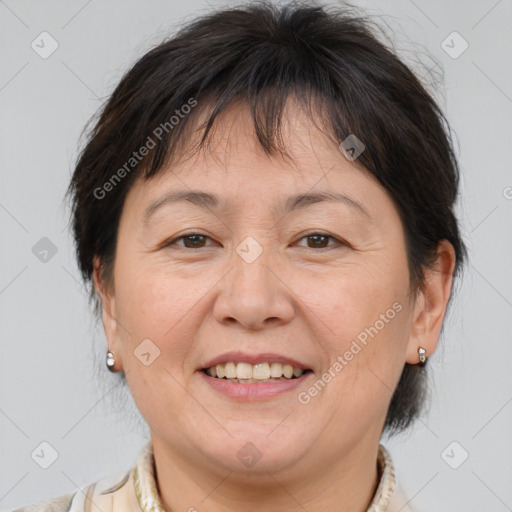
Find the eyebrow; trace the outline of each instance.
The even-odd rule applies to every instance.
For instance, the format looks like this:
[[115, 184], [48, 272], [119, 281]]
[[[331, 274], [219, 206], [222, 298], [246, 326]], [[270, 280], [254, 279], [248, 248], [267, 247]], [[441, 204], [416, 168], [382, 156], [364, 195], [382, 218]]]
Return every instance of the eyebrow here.
[[[283, 204], [275, 206], [271, 209], [275, 215], [286, 214], [294, 210], [302, 209], [310, 205], [322, 202], [334, 202], [344, 204], [352, 208], [369, 220], [373, 219], [360, 202], [344, 194], [324, 191], [319, 192], [303, 193], [291, 196]], [[187, 202], [205, 209], [218, 211], [226, 208], [227, 204], [216, 195], [200, 191], [190, 190], [192, 191], [179, 191], [169, 192], [149, 205], [145, 210], [143, 216], [143, 222], [147, 223], [151, 215], [162, 206], [172, 204], [183, 202]]]

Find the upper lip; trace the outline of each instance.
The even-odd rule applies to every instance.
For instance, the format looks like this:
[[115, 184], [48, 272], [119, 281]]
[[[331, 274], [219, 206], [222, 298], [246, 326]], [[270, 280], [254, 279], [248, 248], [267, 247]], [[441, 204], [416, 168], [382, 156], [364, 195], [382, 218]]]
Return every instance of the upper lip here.
[[251, 354], [238, 351], [230, 351], [219, 355], [208, 361], [199, 369], [203, 370], [212, 367], [218, 364], [224, 364], [228, 362], [245, 362], [253, 365], [266, 362], [271, 363], [278, 363], [290, 365], [296, 368], [300, 368], [304, 370], [311, 368], [304, 363], [280, 354], [267, 352], [263, 353]]

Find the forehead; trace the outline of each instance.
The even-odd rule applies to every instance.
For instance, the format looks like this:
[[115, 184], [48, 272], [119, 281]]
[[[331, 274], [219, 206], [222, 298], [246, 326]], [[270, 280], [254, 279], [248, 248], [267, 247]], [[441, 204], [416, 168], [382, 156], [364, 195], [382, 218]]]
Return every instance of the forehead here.
[[357, 161], [351, 162], [345, 158], [339, 147], [339, 141], [323, 127], [324, 122], [318, 115], [313, 113], [313, 118], [294, 97], [290, 96], [283, 111], [278, 129], [268, 128], [275, 133], [275, 140], [281, 150], [268, 154], [257, 137], [253, 118], [248, 104], [244, 102], [233, 103], [217, 117], [204, 144], [199, 148], [205, 126], [211, 115], [212, 105], [198, 105], [188, 121], [181, 139], [175, 142], [179, 147], [173, 149], [173, 158], [158, 174], [169, 171], [176, 175], [185, 174], [190, 177], [199, 178], [212, 170], [222, 170], [240, 177], [242, 169], [245, 179], [259, 180], [263, 178], [270, 181], [273, 170], [278, 168], [281, 172], [275, 178], [283, 177], [288, 173], [296, 179], [300, 177], [325, 176], [333, 169], [344, 171], [358, 171], [371, 176]]
[[[247, 201], [261, 203], [269, 202], [272, 213], [284, 213], [298, 206], [323, 200], [343, 202], [370, 218], [369, 210], [377, 192], [385, 195], [385, 191], [370, 173], [356, 162], [347, 160], [332, 137], [318, 128], [322, 121], [311, 119], [296, 103], [290, 102], [283, 113], [281, 132], [285, 153], [267, 154], [256, 137], [253, 122], [249, 108], [243, 104], [233, 105], [218, 118], [204, 147], [198, 147], [209, 112], [204, 108], [193, 121], [180, 152], [155, 175], [148, 179], [139, 176], [129, 193], [143, 208], [145, 218], [158, 206], [159, 202], [188, 196], [192, 203], [231, 211]], [[365, 209], [364, 202], [371, 203]]]
[[[201, 101], [187, 117], [183, 131], [173, 143], [173, 161], [167, 163], [166, 168], [173, 168], [176, 173], [185, 167], [190, 174], [191, 166], [186, 164], [192, 160], [192, 167], [209, 167], [214, 160], [219, 167], [229, 169], [231, 159], [251, 154], [251, 159], [245, 159], [244, 165], [250, 168], [252, 164], [268, 163], [268, 159], [272, 157], [274, 165], [279, 161], [284, 164], [283, 169], [293, 169], [294, 174], [319, 170], [326, 173], [325, 165], [333, 166], [341, 162], [346, 167], [353, 167], [365, 171], [364, 167], [356, 162], [351, 163], [344, 158], [339, 148], [339, 142], [327, 126], [326, 120], [322, 117], [320, 101], [312, 98], [313, 106], [305, 107], [293, 94], [288, 97], [281, 115], [274, 114], [268, 119], [261, 119], [258, 113], [253, 113], [248, 102], [243, 100], [235, 101], [225, 108], [215, 118], [204, 142], [202, 139], [216, 103], [208, 103], [209, 97]], [[277, 148], [271, 152], [264, 150], [270, 140]], [[259, 125], [259, 132], [263, 131], [265, 140], [258, 139], [255, 123]], [[265, 123], [273, 121], [275, 116], [279, 124], [270, 126]]]

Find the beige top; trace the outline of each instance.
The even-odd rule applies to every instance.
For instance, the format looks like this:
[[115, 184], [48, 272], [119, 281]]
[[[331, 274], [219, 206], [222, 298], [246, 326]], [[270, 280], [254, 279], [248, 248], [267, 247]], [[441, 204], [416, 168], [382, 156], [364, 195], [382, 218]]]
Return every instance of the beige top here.
[[[115, 477], [105, 478], [89, 485], [82, 491], [78, 491], [47, 501], [34, 505], [18, 509], [13, 512], [91, 512], [100, 510], [104, 512], [164, 512], [158, 495], [154, 473], [154, 460], [151, 440], [143, 448], [138, 456], [135, 466], [129, 471]], [[409, 506], [406, 497], [396, 483], [393, 463], [390, 455], [383, 445], [380, 445], [378, 455], [380, 481], [372, 502], [366, 512], [415, 512]]]

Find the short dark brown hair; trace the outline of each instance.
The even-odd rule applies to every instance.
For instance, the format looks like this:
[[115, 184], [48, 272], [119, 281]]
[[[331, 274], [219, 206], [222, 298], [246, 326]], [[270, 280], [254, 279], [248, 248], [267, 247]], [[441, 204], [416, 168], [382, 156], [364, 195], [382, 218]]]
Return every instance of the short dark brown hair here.
[[[252, 2], [240, 6], [214, 11], [191, 22], [172, 37], [149, 51], [126, 73], [95, 119], [77, 163], [68, 191], [72, 201], [72, 222], [79, 268], [98, 309], [99, 304], [92, 285], [93, 257], [100, 257], [102, 278], [108, 280], [112, 274], [120, 216], [126, 195], [137, 176], [152, 177], [165, 168], [170, 159], [187, 141], [185, 128], [190, 119], [184, 106], [209, 109], [200, 146], [204, 147], [216, 118], [237, 100], [249, 105], [257, 139], [267, 154], [286, 153], [280, 133], [281, 117], [287, 99], [293, 95], [314, 119], [321, 119], [326, 134], [338, 143], [353, 134], [364, 143], [365, 149], [356, 161], [361, 169], [371, 173], [390, 194], [399, 212], [405, 231], [412, 297], [423, 288], [426, 270], [432, 269], [439, 241], [446, 239], [453, 245], [456, 256], [455, 275], [459, 275], [466, 253], [453, 209], [458, 193], [459, 170], [452, 146], [448, 123], [439, 107], [414, 74], [375, 34], [373, 22], [347, 8], [291, 3], [280, 7], [264, 2]], [[402, 431], [419, 415], [426, 391], [425, 368], [406, 363], [390, 404], [384, 429], [391, 433]], [[140, 159], [133, 156], [140, 148], [149, 146], [149, 139], [158, 138], [158, 143]], [[196, 102], [207, 97], [209, 102]]]

